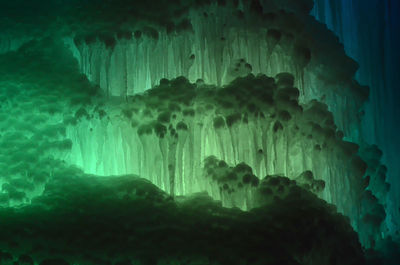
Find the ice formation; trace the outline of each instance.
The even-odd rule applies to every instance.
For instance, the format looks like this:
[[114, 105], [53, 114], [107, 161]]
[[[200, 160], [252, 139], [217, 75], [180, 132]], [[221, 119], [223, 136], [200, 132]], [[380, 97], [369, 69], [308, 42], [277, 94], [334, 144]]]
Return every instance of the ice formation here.
[[[337, 214], [334, 208], [286, 178], [276, 177], [272, 181], [266, 180], [254, 192], [258, 200], [258, 207], [249, 212], [221, 207], [220, 202], [211, 200], [206, 194], [198, 194], [172, 200], [170, 196], [149, 182], [131, 175], [120, 177], [69, 177], [60, 179], [48, 186], [43, 196], [36, 199], [28, 206], [21, 210], [8, 212], [4, 209], [0, 209], [0, 214], [8, 217], [2, 220], [2, 236], [10, 238], [10, 242], [1, 241], [0, 248], [6, 246], [14, 255], [9, 252], [0, 252], [0, 262], [22, 260], [30, 264], [52, 265], [69, 264], [133, 264], [141, 265], [164, 264], [296, 264], [312, 264], [317, 261], [321, 264], [363, 264], [364, 260], [362, 250], [355, 233], [344, 216]], [[271, 203], [272, 194], [266, 194], [265, 189], [273, 188], [277, 181], [286, 191]], [[19, 249], [35, 249], [30, 255], [17, 253]], [[46, 238], [43, 242], [36, 238]], [[20, 226], [25, 228], [22, 232]]]
[[[0, 213], [6, 222], [0, 224], [0, 231], [7, 236], [0, 244], [0, 264], [17, 260], [22, 250], [30, 249], [30, 256], [20, 256], [20, 264], [44, 261], [40, 264], [106, 264], [110, 260], [131, 261], [140, 264], [170, 264], [174, 259], [183, 264], [189, 256], [193, 259], [190, 264], [251, 264], [258, 263], [301, 264], [363, 264], [363, 253], [357, 241], [374, 257], [379, 246], [395, 244], [397, 237], [394, 204], [387, 198], [391, 188], [386, 179], [387, 168], [381, 161], [384, 154], [377, 145], [369, 145], [363, 121], [363, 106], [368, 98], [368, 89], [354, 80], [358, 64], [349, 58], [335, 35], [311, 16], [312, 1], [187, 1], [176, 5], [160, 0], [157, 11], [141, 3], [130, 6], [127, 0], [100, 3], [92, 1], [71, 1], [70, 5], [50, 4], [55, 11], [49, 18], [41, 15], [42, 9], [33, 15], [41, 19], [13, 24], [14, 14], [0, 20], [0, 143]], [[246, 249], [228, 256], [220, 238], [211, 232], [201, 237], [195, 224], [233, 239], [229, 250]], [[297, 226], [307, 227], [297, 239], [305, 245], [286, 242]], [[181, 247], [187, 252], [166, 252], [169, 244]], [[319, 1], [313, 12], [321, 19], [323, 1]], [[145, 249], [149, 242], [158, 242], [157, 253]], [[281, 237], [276, 246], [261, 237]], [[45, 243], [34, 239], [43, 230]], [[270, 249], [269, 254], [259, 250], [259, 243]], [[219, 244], [216, 251], [204, 246], [211, 243]], [[66, 260], [47, 259], [51, 253]], [[92, 238], [104, 231], [97, 243]], [[123, 237], [122, 233], [134, 233], [133, 237]], [[192, 242], [185, 233], [199, 239]], [[42, 220], [48, 213], [52, 221]], [[73, 229], [85, 230], [81, 236]], [[62, 234], [59, 240], [53, 237], [56, 233]], [[119, 249], [110, 245], [115, 240]], [[357, 238], [348, 224], [359, 234]], [[136, 236], [146, 238], [141, 243]], [[71, 241], [75, 247], [65, 246]], [[60, 232], [58, 226], [67, 228]]]
[[347, 1], [341, 0], [335, 1], [317, 0], [312, 12], [315, 17], [332, 29], [344, 45], [347, 53], [359, 63], [360, 67], [356, 74], [357, 81], [370, 87], [370, 96], [368, 101], [365, 105], [365, 115], [362, 121], [362, 135], [367, 142], [376, 144], [383, 152], [383, 161], [388, 167], [388, 181], [392, 187], [389, 195], [388, 220], [390, 229], [394, 231], [398, 228], [400, 200], [400, 188], [398, 178], [400, 171], [398, 160], [398, 151], [400, 147], [400, 138], [396, 135], [400, 125], [399, 90], [395, 88], [400, 81], [398, 73], [400, 58], [400, 51], [396, 48], [400, 45], [399, 30], [399, 19], [400, 5], [398, 1], [380, 1], [376, 0], [364, 1]]
[[[244, 162], [253, 168], [257, 176], [280, 174], [293, 178], [310, 169], [326, 183], [327, 189], [321, 194], [322, 198], [337, 205], [341, 211], [350, 216], [355, 212], [356, 202], [368, 183], [363, 178], [366, 167], [365, 163], [357, 156], [357, 145], [342, 140], [343, 135], [333, 123], [333, 117], [324, 104], [313, 101], [301, 107], [298, 102], [299, 91], [293, 87], [293, 76], [286, 73], [278, 74], [275, 80], [266, 76], [250, 76], [237, 79], [232, 83], [222, 88], [211, 86], [190, 84], [184, 77], [171, 80], [162, 79], [160, 85], [141, 95], [115, 102], [113, 107], [103, 108], [104, 116], [98, 115], [99, 109], [88, 110], [80, 108], [75, 115], [79, 120], [78, 124], [67, 128], [67, 136], [73, 143], [70, 157], [65, 160], [84, 169], [88, 173], [106, 175], [137, 174], [152, 181], [156, 185], [172, 194], [183, 195], [206, 190], [215, 198], [220, 199], [219, 190], [211, 187], [199, 177], [202, 163], [208, 156], [215, 156], [231, 165]], [[247, 209], [243, 202], [237, 206]], [[338, 190], [347, 191], [338, 196]]]
[[[330, 109], [335, 115], [337, 124], [350, 137], [358, 139], [359, 121], [358, 113], [369, 91], [352, 80], [358, 65], [345, 55], [342, 48], [333, 35], [329, 34], [321, 25], [310, 23], [307, 15], [308, 9], [297, 15], [273, 6], [264, 7], [267, 13], [260, 15], [261, 11], [249, 5], [240, 9], [229, 1], [225, 6], [216, 4], [192, 10], [187, 14], [186, 28], [177, 32], [163, 27], [151, 27], [138, 28], [125, 34], [93, 35], [86, 36], [76, 35], [74, 41], [66, 39], [80, 64], [81, 70], [90, 80], [99, 85], [109, 96], [126, 96], [142, 92], [158, 84], [159, 80], [163, 78], [170, 79], [185, 75], [192, 83], [201, 78], [206, 84], [225, 85], [237, 77], [261, 73], [274, 76], [282, 72], [291, 72], [295, 77], [296, 85], [300, 90], [300, 100], [304, 103], [316, 98], [328, 103]], [[320, 40], [314, 36], [321, 36]]]

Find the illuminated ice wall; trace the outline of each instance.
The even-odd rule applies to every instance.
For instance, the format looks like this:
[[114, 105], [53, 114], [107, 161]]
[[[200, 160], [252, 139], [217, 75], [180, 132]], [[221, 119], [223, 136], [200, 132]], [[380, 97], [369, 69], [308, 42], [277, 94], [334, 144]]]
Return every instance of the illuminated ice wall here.
[[[40, 15], [45, 9], [35, 6], [36, 13], [18, 13], [22, 1], [5, 6], [16, 12], [1, 20], [0, 47], [1, 126], [0, 151], [0, 206], [29, 209], [15, 212], [16, 220], [32, 207], [53, 208], [52, 197], [63, 206], [79, 194], [82, 187], [91, 191], [89, 198], [96, 197], [96, 189], [107, 191], [105, 198], [134, 199], [146, 197], [152, 206], [160, 203], [169, 208], [169, 195], [179, 204], [194, 193], [205, 192], [227, 208], [237, 208], [252, 213], [264, 205], [278, 204], [290, 197], [290, 209], [312, 194], [334, 205], [328, 212], [345, 214], [365, 249], [377, 249], [387, 242], [398, 239], [399, 197], [396, 126], [398, 122], [398, 92], [394, 91], [397, 51], [392, 47], [398, 40], [393, 33], [395, 28], [388, 2], [367, 2], [378, 9], [375, 19], [380, 22], [367, 28], [358, 26], [366, 17], [365, 6], [352, 1], [316, 1], [313, 10], [313, 1], [189, 1], [174, 5], [161, 0], [156, 11], [140, 2], [130, 6], [123, 0], [115, 2], [74, 1], [66, 5], [51, 2], [55, 13], [48, 17]], [[339, 259], [323, 257], [320, 264], [339, 264]], [[307, 264], [318, 264], [317, 257], [296, 259]], [[159, 188], [140, 182], [134, 175], [147, 179]], [[37, 15], [37, 20], [18, 20]], [[341, 226], [343, 234], [350, 233], [345, 225]], [[338, 216], [335, 222], [343, 222]], [[388, 171], [390, 186], [386, 179]]]
[[[132, 31], [96, 37], [81, 35], [66, 40], [78, 61], [82, 72], [109, 96], [129, 98], [159, 84], [160, 79], [184, 76], [200, 87], [204, 84], [226, 85], [235, 78], [251, 73], [256, 75], [262, 73], [272, 76], [282, 72], [289, 72], [294, 76], [295, 86], [299, 88], [299, 102], [304, 104], [314, 99], [326, 103], [334, 118], [329, 122], [336, 123], [345, 138], [362, 146], [361, 156], [366, 160], [374, 161], [364, 177], [370, 179], [370, 189], [381, 205], [386, 205], [386, 193], [389, 187], [385, 182], [385, 167], [380, 164], [380, 150], [365, 143], [366, 139], [360, 134], [363, 108], [368, 96], [368, 88], [358, 85], [353, 79], [358, 65], [345, 54], [343, 48], [334, 35], [308, 15], [312, 5], [293, 5], [282, 3], [266, 3], [261, 7], [254, 4], [246, 5], [228, 2], [225, 6], [217, 3], [190, 10], [178, 31], [155, 27], [139, 27]], [[72, 146], [71, 163], [84, 168], [88, 173], [104, 175], [134, 173], [151, 179], [161, 187], [179, 194], [204, 189], [205, 185], [198, 182], [193, 186], [186, 175], [192, 175], [206, 156], [214, 155], [232, 164], [246, 162], [256, 169], [259, 177], [266, 174], [283, 174], [292, 178], [307, 170], [311, 170], [325, 181], [328, 187], [322, 197], [338, 205], [340, 210], [353, 217], [353, 226], [358, 227], [359, 206], [349, 206], [347, 199], [337, 193], [348, 194], [357, 186], [364, 188], [362, 184], [354, 185], [328, 179], [344, 174], [336, 172], [341, 163], [328, 158], [333, 165], [319, 162], [312, 148], [306, 152], [304, 147], [298, 147], [300, 151], [291, 151], [292, 145], [288, 139], [300, 142], [291, 134], [276, 138], [272, 132], [267, 133], [270, 122], [266, 122], [265, 129], [255, 124], [253, 141], [244, 140], [248, 127], [243, 133], [240, 126], [224, 133], [213, 132], [212, 121], [219, 112], [201, 117], [195, 122], [189, 122], [191, 132], [181, 143], [157, 143], [157, 140], [134, 136], [140, 131], [127, 123], [117, 128], [101, 122], [84, 122], [78, 131], [74, 129], [68, 132], [72, 140], [80, 143]], [[171, 184], [168, 178], [168, 158], [177, 164], [178, 171], [174, 172], [181, 181]], [[159, 114], [152, 113], [152, 120], [158, 115], [166, 115], [168, 122], [173, 112], [182, 109], [171, 106]], [[121, 114], [129, 119], [139, 108], [127, 105]], [[244, 111], [229, 112], [223, 115], [240, 115], [235, 119], [241, 119]], [[144, 118], [135, 117], [133, 123], [143, 125]], [[308, 165], [304, 156], [310, 157], [314, 165]], [[183, 111], [203, 112], [195, 107], [186, 111], [183, 106]], [[266, 153], [257, 155], [246, 150], [255, 150]], [[93, 135], [87, 133], [87, 126], [93, 128]], [[314, 148], [325, 143], [313, 143]], [[363, 175], [363, 166], [359, 165], [361, 173], [355, 173]], [[280, 104], [278, 100], [272, 98], [273, 103]], [[343, 165], [347, 172], [351, 172], [350, 168]], [[191, 117], [184, 115], [184, 122]], [[173, 154], [167, 153], [172, 148]], [[148, 155], [145, 150], [152, 150]]]

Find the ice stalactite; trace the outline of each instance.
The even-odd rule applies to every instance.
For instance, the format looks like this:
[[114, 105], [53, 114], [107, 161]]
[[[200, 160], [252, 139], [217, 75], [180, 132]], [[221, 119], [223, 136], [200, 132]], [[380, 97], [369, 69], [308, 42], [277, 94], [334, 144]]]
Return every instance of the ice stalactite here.
[[[249, 196], [246, 192], [235, 199], [222, 194], [219, 189], [203, 177], [203, 162], [207, 157], [214, 156], [230, 165], [245, 163], [253, 170], [255, 176], [261, 177], [267, 175], [284, 175], [297, 180], [305, 186], [315, 187], [320, 197], [336, 205], [339, 210], [351, 218], [354, 226], [358, 226], [359, 201], [368, 183], [363, 177], [367, 166], [357, 154], [358, 146], [352, 143], [343, 141], [343, 133], [338, 130], [326, 105], [315, 101], [302, 105], [298, 104], [299, 90], [293, 87], [294, 79], [289, 73], [278, 74], [275, 80], [266, 76], [239, 78], [224, 88], [192, 84], [182, 77], [170, 81], [163, 79], [160, 85], [139, 95], [103, 105], [99, 103], [103, 107], [84, 110], [78, 110], [75, 116], [79, 121], [67, 128], [67, 137], [73, 141], [71, 153], [67, 162], [83, 169], [86, 173], [100, 175], [114, 175], [137, 174], [150, 180], [159, 187], [176, 195], [185, 195], [206, 190], [216, 199], [220, 199], [228, 206], [237, 206], [247, 210], [253, 202], [239, 199]], [[326, 187], [322, 189], [316, 188], [322, 184], [312, 178], [313, 174], [319, 177]]]
[[399, 219], [400, 185], [398, 179], [400, 175], [400, 169], [398, 165], [398, 151], [400, 147], [400, 142], [397, 136], [400, 113], [399, 103], [400, 95], [396, 87], [400, 80], [398, 73], [400, 58], [400, 53], [397, 48], [400, 44], [400, 39], [398, 35], [399, 27], [398, 15], [400, 11], [400, 6], [398, 2], [389, 0], [381, 1], [376, 0], [368, 1], [348, 1], [342, 0], [336, 1], [316, 0], [312, 14], [319, 20], [324, 23], [337, 34], [340, 40], [344, 45], [346, 52], [359, 63], [360, 67], [356, 75], [357, 81], [370, 87], [370, 96], [365, 108], [365, 114], [362, 121], [362, 136], [367, 142], [375, 144], [383, 150], [383, 161], [388, 167], [388, 181], [392, 187], [387, 201], [391, 205], [387, 208], [390, 216], [387, 220], [392, 234], [400, 228]]
[[359, 124], [359, 111], [367, 95], [367, 90], [354, 82], [352, 78], [357, 68], [356, 63], [344, 55], [343, 49], [332, 34], [308, 16], [307, 9], [296, 14], [277, 9], [274, 5], [264, 7], [264, 13], [245, 4], [243, 11], [229, 3], [225, 6], [213, 5], [191, 9], [188, 15], [185, 25], [179, 32], [160, 27], [146, 27], [122, 34], [111, 33], [106, 36], [80, 35], [74, 36], [74, 42], [70, 41], [72, 50], [80, 63], [81, 71], [87, 75], [90, 80], [98, 84], [110, 96], [127, 96], [142, 92], [158, 84], [159, 80], [163, 78], [170, 79], [185, 75], [192, 83], [200, 79], [207, 84], [225, 85], [237, 77], [261, 73], [273, 76], [281, 72], [289, 72], [295, 76], [296, 85], [300, 90], [300, 101], [305, 103], [313, 99], [323, 100], [334, 114], [336, 124], [352, 139], [358, 139]]
[[[366, 249], [389, 242], [380, 239], [388, 235], [386, 219], [390, 201], [386, 200], [390, 186], [386, 180], [387, 168], [381, 164], [383, 154], [377, 146], [365, 144], [360, 133], [360, 110], [367, 97], [367, 90], [352, 79], [358, 65], [347, 57], [335, 36], [308, 14], [311, 8], [308, 0], [266, 1], [263, 8], [258, 1], [218, 1], [181, 8], [187, 1], [168, 10], [177, 24], [170, 24], [170, 17], [156, 22], [131, 11], [142, 12], [137, 6], [117, 5], [131, 0], [107, 1], [78, 1], [69, 1], [61, 13], [55, 10], [50, 16], [57, 17], [57, 22], [46, 23], [53, 20], [34, 11], [36, 18], [44, 17], [38, 24], [29, 18], [20, 23], [0, 17], [0, 30], [27, 25], [31, 29], [39, 28], [35, 41], [5, 34], [0, 41], [0, 210], [1, 219], [0, 263], [61, 264], [124, 264], [128, 262], [144, 264], [170, 263], [193, 264], [268, 264], [363, 264], [363, 254], [359, 240]], [[46, 259], [56, 254], [65, 259]], [[163, 1], [164, 7], [173, 6], [170, 1]], [[61, 1], [50, 1], [53, 5], [61, 6]], [[16, 259], [24, 250], [31, 256], [22, 255]], [[350, 227], [349, 220], [358, 235]]]

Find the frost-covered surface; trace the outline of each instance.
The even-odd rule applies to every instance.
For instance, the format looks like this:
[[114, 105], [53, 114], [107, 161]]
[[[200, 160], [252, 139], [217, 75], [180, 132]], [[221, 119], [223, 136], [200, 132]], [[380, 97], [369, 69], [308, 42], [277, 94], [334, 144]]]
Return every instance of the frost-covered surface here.
[[57, 45], [50, 39], [29, 42], [16, 52], [11, 52], [0, 56], [0, 99], [1, 103], [0, 112], [0, 177], [1, 188], [0, 199], [1, 205], [10, 206], [23, 203], [29, 203], [30, 199], [43, 191], [46, 182], [54, 176], [67, 174], [79, 170], [66, 168], [63, 158], [70, 152], [72, 141], [66, 138], [66, 128], [68, 113], [75, 114], [74, 110], [91, 103], [91, 97], [96, 94], [96, 88], [89, 84], [88, 80], [78, 72], [77, 64], [62, 44]]
[[49, 183], [44, 194], [33, 201], [31, 205], [18, 209], [0, 209], [0, 213], [3, 217], [0, 226], [1, 235], [0, 244], [2, 263], [19, 259], [40, 262], [47, 259], [58, 259], [58, 262], [39, 264], [143, 264], [147, 265], [162, 264], [305, 264], [337, 264], [362, 265], [364, 260], [362, 250], [356, 235], [345, 217], [336, 213], [334, 208], [311, 193], [304, 190], [284, 178], [275, 179], [289, 184], [283, 185], [287, 192], [274, 198], [264, 190], [274, 186], [267, 183], [256, 190], [259, 200], [258, 207], [249, 212], [224, 208], [205, 194], [198, 194], [185, 198], [176, 198], [177, 202], [149, 182], [132, 176], [98, 178], [94, 177], [70, 177], [57, 179]]

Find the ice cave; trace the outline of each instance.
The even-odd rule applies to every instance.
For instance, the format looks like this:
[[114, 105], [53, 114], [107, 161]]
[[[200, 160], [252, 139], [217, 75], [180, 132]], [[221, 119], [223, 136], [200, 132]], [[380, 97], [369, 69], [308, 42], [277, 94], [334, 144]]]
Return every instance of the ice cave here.
[[400, 49], [400, 1], [396, 0], [24, 0], [6, 1], [0, 0], [0, 265], [318, 265], [400, 265], [400, 260]]

